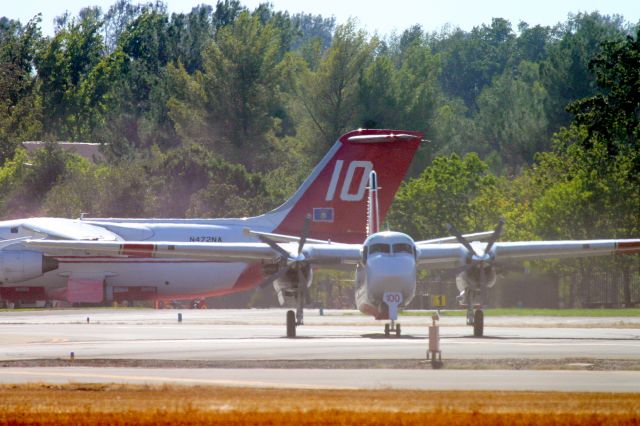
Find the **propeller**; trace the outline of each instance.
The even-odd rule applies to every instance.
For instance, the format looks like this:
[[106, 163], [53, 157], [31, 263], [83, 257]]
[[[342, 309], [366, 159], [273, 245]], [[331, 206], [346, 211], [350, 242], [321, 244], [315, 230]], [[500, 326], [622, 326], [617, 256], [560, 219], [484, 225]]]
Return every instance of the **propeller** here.
[[492, 236], [488, 242], [485, 248], [485, 255], [490, 252], [491, 249], [497, 240], [498, 240], [502, 233], [504, 225], [504, 219], [500, 219], [496, 228]]
[[[306, 256], [302, 253], [309, 233], [311, 219], [311, 215], [306, 215], [302, 230], [301, 236], [299, 240], [297, 254], [290, 253], [266, 235], [257, 235], [260, 240], [271, 247], [274, 251], [281, 255], [278, 260], [279, 267], [278, 271], [266, 278], [260, 285], [261, 288], [266, 287], [287, 274], [291, 267], [296, 267], [298, 283], [304, 282], [303, 264], [306, 260]], [[302, 286], [298, 285], [298, 289]]]
[[476, 252], [475, 251], [471, 245], [455, 226], [451, 224], [447, 224], [446, 226], [449, 232], [453, 234], [456, 238], [472, 255], [477, 256]]
[[469, 271], [475, 268], [478, 274], [478, 290], [484, 290], [486, 286], [486, 267], [489, 265], [493, 265], [493, 259], [491, 256], [491, 251], [497, 241], [503, 232], [504, 224], [504, 220], [500, 219], [494, 231], [486, 245], [482, 255], [478, 255], [474, 248], [466, 238], [451, 224], [447, 224], [447, 228], [466, 249], [468, 253], [467, 264], [459, 269], [459, 272]]

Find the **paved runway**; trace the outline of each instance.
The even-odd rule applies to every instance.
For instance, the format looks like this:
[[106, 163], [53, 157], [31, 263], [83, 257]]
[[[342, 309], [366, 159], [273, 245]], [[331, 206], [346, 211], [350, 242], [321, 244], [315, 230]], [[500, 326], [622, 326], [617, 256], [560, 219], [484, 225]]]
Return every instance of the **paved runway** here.
[[[362, 359], [424, 359], [430, 318], [415, 316], [401, 317], [404, 335], [400, 338], [385, 338], [382, 332], [383, 323], [358, 315], [352, 311], [327, 311], [321, 317], [317, 310], [307, 310], [304, 325], [298, 329], [298, 339], [285, 339], [285, 311], [281, 309], [257, 310], [181, 310], [91, 309], [8, 312], [0, 312], [0, 360], [51, 359], [66, 358], [74, 351], [76, 359], [253, 360], [329, 360]], [[2, 368], [2, 380], [10, 382], [30, 381], [87, 380], [121, 381], [123, 375], [138, 383], [140, 377], [161, 375], [147, 381], [207, 380], [213, 384], [231, 378], [239, 383], [252, 382], [277, 386], [400, 387], [474, 389], [474, 382], [497, 389], [561, 390], [568, 387], [572, 390], [640, 391], [640, 372], [613, 372], [567, 371], [559, 374], [575, 375], [570, 380], [549, 372], [523, 372], [427, 370], [342, 370], [332, 373], [326, 370], [244, 370], [222, 369], [129, 370], [64, 368], [51, 370]], [[484, 338], [473, 338], [462, 317], [444, 317], [441, 321], [441, 346], [443, 359], [540, 359], [587, 358], [640, 360], [640, 318], [606, 318], [486, 317]], [[182, 313], [183, 321], [178, 324], [177, 313]]]
[[[182, 310], [183, 323], [177, 321], [178, 311], [132, 310], [115, 310], [0, 312], [0, 360], [67, 358], [72, 351], [79, 358], [113, 358], [197, 360], [332, 359], [424, 359], [430, 317], [402, 317], [403, 337], [386, 338], [382, 332], [383, 324], [351, 312], [335, 311], [320, 317], [317, 310], [307, 312], [304, 326], [298, 328], [298, 339], [285, 339], [284, 309], [259, 310]], [[640, 318], [590, 318], [565, 320], [557, 318], [486, 318], [485, 338], [472, 338], [472, 328], [465, 326], [463, 317], [443, 317], [441, 324], [441, 347], [444, 357], [460, 359], [491, 358], [550, 358], [579, 357], [640, 359]], [[611, 328], [622, 324], [632, 328]]]

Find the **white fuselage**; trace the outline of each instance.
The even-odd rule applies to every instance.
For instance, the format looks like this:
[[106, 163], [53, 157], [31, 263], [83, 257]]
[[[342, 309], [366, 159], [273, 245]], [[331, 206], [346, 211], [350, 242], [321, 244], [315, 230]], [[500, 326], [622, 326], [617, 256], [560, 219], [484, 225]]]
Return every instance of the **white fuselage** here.
[[[113, 287], [156, 287], [158, 298], [185, 298], [224, 294], [247, 289], [260, 282], [262, 275], [261, 267], [250, 267], [245, 263], [221, 263], [203, 260], [180, 259], [141, 258], [118, 256], [83, 256], [76, 252], [66, 255], [55, 255], [60, 265], [57, 269], [35, 278], [5, 285], [11, 285], [45, 287], [48, 294], [55, 296], [55, 289], [65, 287], [70, 276], [91, 278], [104, 276], [106, 299], [112, 301]], [[266, 232], [272, 231], [274, 226], [258, 217], [246, 219], [176, 220], [96, 219], [82, 222], [105, 228], [124, 241], [224, 242], [255, 242], [255, 238], [244, 234], [244, 228]], [[0, 228], [0, 239], [11, 239], [30, 236], [36, 238], [39, 234], [19, 227], [21, 220], [3, 222]], [[235, 287], [244, 272], [241, 287]], [[17, 242], [14, 249], [23, 249]], [[10, 233], [17, 228], [19, 233]]]
[[363, 248], [363, 264], [356, 269], [356, 306], [362, 312], [380, 319], [386, 319], [388, 315], [387, 308], [383, 300], [385, 293], [394, 292], [401, 293], [403, 301], [401, 305], [406, 306], [415, 297], [416, 283], [416, 270], [415, 243], [407, 234], [386, 231], [372, 235], [365, 242]]

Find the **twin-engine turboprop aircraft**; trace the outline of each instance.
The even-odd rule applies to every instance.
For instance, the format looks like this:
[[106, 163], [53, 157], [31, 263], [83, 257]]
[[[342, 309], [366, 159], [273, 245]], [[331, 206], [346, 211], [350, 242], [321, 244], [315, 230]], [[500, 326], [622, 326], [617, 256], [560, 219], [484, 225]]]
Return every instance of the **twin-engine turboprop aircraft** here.
[[[48, 252], [65, 251], [80, 251], [87, 255], [100, 254], [138, 256], [149, 258], [180, 258], [203, 259], [220, 262], [240, 262], [257, 265], [271, 274], [262, 281], [263, 286], [273, 283], [282, 304], [289, 296], [298, 303], [297, 312], [287, 311], [287, 337], [296, 336], [296, 326], [303, 324], [303, 309], [314, 268], [349, 268], [355, 271], [356, 291], [356, 303], [359, 310], [378, 319], [391, 319], [385, 326], [385, 335], [393, 331], [399, 336], [401, 332], [400, 325], [396, 323], [398, 306], [406, 305], [414, 298], [416, 287], [416, 273], [418, 268], [456, 268], [460, 270], [457, 281], [462, 300], [467, 304], [467, 322], [474, 327], [474, 336], [483, 336], [484, 318], [481, 302], [484, 291], [495, 283], [495, 262], [497, 257], [503, 259], [531, 259], [596, 256], [617, 253], [636, 253], [640, 251], [640, 239], [616, 240], [548, 241], [497, 242], [503, 227], [502, 221], [494, 232], [462, 235], [451, 226], [454, 236], [433, 240], [416, 242], [408, 235], [397, 232], [378, 232], [377, 176], [372, 171], [370, 179], [368, 229], [371, 235], [358, 245], [307, 239], [313, 229], [311, 216], [307, 216], [300, 237], [286, 236], [246, 229], [245, 234], [257, 237], [262, 242], [228, 243], [182, 243], [172, 242], [152, 243], [134, 242], [29, 240], [28, 245]], [[468, 238], [488, 237], [490, 241], [469, 243]]]
[[[0, 301], [13, 302], [43, 300], [60, 300], [76, 303], [98, 303], [144, 299], [157, 300], [191, 299], [222, 295], [254, 288], [278, 271], [283, 271], [282, 265], [271, 262], [246, 262], [240, 257], [230, 256], [232, 261], [220, 263], [219, 259], [194, 256], [187, 250], [184, 256], [156, 258], [153, 248], [157, 245], [171, 246], [175, 244], [197, 248], [213, 243], [231, 247], [228, 243], [239, 243], [239, 254], [257, 244], [272, 249], [260, 242], [260, 233], [268, 233], [270, 240], [279, 242], [296, 241], [305, 224], [305, 217], [310, 214], [308, 242], [337, 241], [344, 243], [362, 242], [366, 236], [366, 189], [369, 173], [375, 168], [385, 183], [385, 192], [380, 197], [380, 216], [384, 217], [422, 139], [422, 133], [396, 130], [361, 130], [350, 132], [340, 137], [292, 197], [280, 207], [261, 216], [238, 219], [94, 219], [32, 218], [0, 222]], [[272, 279], [281, 299], [296, 294], [299, 275], [285, 272]], [[115, 253], [86, 254], [82, 243], [111, 242], [122, 249]], [[40, 239], [53, 242], [79, 242], [78, 250], [60, 251], [59, 247], [25, 241]], [[311, 270], [304, 268], [305, 279], [311, 281]], [[243, 232], [247, 228], [254, 230], [254, 234]]]

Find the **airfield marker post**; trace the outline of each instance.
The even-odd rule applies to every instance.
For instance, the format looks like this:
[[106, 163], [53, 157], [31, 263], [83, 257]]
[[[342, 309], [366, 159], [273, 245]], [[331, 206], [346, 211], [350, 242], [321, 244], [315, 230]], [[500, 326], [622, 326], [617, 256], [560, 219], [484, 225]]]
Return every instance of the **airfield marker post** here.
[[435, 322], [439, 319], [439, 315], [436, 313], [432, 316], [433, 324], [429, 328], [429, 345], [428, 350], [426, 354], [426, 359], [431, 361], [432, 368], [437, 369], [442, 367], [441, 351], [439, 344], [440, 340], [439, 331], [439, 325]]

